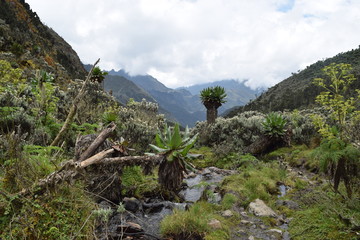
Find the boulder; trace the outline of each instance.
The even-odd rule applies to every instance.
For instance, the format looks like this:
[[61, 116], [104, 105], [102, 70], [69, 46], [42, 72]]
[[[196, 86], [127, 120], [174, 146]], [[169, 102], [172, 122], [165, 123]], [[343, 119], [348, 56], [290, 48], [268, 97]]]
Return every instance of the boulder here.
[[265, 217], [269, 217], [269, 216], [273, 217], [277, 217], [276, 213], [261, 200], [260, 199], [256, 199], [255, 201], [250, 203], [249, 206], [249, 212], [254, 214], [256, 216]]

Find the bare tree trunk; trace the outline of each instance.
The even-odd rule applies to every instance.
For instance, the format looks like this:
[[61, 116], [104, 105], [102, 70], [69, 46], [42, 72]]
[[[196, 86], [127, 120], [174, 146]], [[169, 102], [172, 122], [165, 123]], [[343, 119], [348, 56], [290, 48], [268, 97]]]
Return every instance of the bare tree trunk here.
[[93, 66], [84, 82], [82, 87], [78, 94], [75, 98], [65, 121], [61, 129], [51, 144], [51, 146], [56, 146], [59, 144], [67, 130], [69, 129], [72, 122], [77, 111], [77, 106], [83, 97], [84, 96], [87, 83], [90, 81], [94, 67], [97, 65], [100, 60], [101, 59], [98, 59]]
[[215, 121], [217, 117], [218, 114], [217, 109], [215, 106], [209, 106], [211, 107], [207, 108], [207, 122], [208, 124], [212, 124], [216, 122]]

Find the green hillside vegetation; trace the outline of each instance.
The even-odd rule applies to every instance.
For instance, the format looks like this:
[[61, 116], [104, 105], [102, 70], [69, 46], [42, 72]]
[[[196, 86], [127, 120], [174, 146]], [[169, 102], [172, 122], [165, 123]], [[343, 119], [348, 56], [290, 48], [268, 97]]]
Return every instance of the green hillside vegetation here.
[[9, 0], [2, 0], [0, 3], [0, 58], [9, 61], [13, 66], [25, 69], [24, 73], [28, 76], [36, 69], [42, 69], [48, 72], [56, 73], [58, 82], [67, 82], [68, 79], [85, 78], [86, 72], [78, 56], [71, 46], [66, 42], [55, 32], [50, 28], [43, 24], [37, 14], [31, 10], [30, 6], [23, 0], [7, 1]]
[[319, 61], [296, 73], [292, 73], [292, 76], [282, 81], [269, 89], [254, 100], [244, 106], [234, 108], [227, 113], [226, 117], [231, 117], [236, 115], [237, 113], [245, 111], [258, 111], [265, 112], [289, 110], [312, 108], [316, 106], [315, 101], [315, 97], [320, 93], [322, 89], [312, 83], [313, 79], [319, 77], [323, 77], [322, 69], [331, 63], [344, 63], [351, 64], [353, 68], [352, 72], [355, 76], [357, 80], [353, 82], [352, 89], [356, 89], [360, 88], [360, 47], [344, 53], [340, 53], [334, 57]]

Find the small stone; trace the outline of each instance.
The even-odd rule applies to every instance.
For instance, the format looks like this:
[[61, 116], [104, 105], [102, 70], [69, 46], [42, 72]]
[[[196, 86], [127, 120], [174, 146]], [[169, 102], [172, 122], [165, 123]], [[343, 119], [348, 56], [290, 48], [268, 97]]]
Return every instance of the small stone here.
[[243, 224], [247, 225], [248, 224], [253, 224], [253, 222], [246, 220], [241, 220], [240, 223]]
[[249, 236], [248, 240], [255, 240], [255, 237], [253, 236]]
[[260, 228], [264, 230], [264, 229], [268, 228], [266, 226], [262, 224], [261, 226], [260, 224]]
[[257, 216], [263, 217], [267, 217], [272, 216], [270, 217], [275, 217], [277, 216], [275, 212], [265, 204], [262, 200], [258, 199], [254, 200], [256, 201], [250, 203], [249, 206], [249, 212], [250, 212]]
[[240, 230], [237, 231], [237, 234], [240, 235], [246, 235], [246, 232], [245, 231], [240, 229]]
[[223, 212], [222, 211], [222, 216], [225, 217], [232, 217], [233, 216], [233, 212], [232, 214], [231, 210], [227, 210]]
[[223, 226], [221, 226], [221, 222], [219, 220], [215, 219], [211, 219], [209, 223], [207, 224], [214, 229], [219, 229]]
[[187, 178], [194, 178], [198, 175], [196, 173], [192, 172], [189, 173], [189, 174], [184, 177]]
[[248, 217], [247, 213], [243, 211], [244, 212], [240, 212], [240, 215], [243, 217]]

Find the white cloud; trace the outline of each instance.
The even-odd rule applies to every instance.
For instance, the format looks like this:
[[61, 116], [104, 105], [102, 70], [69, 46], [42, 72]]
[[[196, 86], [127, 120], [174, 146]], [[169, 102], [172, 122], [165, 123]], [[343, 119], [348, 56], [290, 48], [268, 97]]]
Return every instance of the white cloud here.
[[93, 63], [99, 56], [101, 60], [100, 67], [107, 69], [124, 69], [132, 74], [151, 74], [170, 87], [175, 87], [224, 79], [249, 79], [248, 84], [254, 87], [273, 85], [287, 77], [293, 72], [321, 59], [355, 48], [359, 45], [360, 35], [358, 24], [360, 16], [360, 1], [340, 0], [258, 0], [250, 1], [228, 0], [106, 0], [102, 1], [86, 0], [71, 1], [67, 0], [26, 0], [47, 25], [51, 27], [67, 40], [78, 53], [84, 63]]

